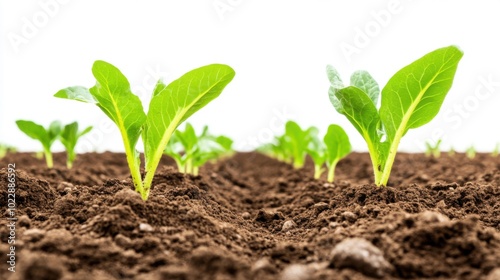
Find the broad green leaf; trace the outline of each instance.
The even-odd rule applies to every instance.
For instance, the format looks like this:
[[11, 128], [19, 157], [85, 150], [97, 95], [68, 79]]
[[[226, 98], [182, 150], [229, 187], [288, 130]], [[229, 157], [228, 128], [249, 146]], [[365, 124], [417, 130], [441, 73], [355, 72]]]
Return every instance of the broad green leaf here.
[[431, 121], [438, 113], [446, 95], [451, 87], [458, 64], [464, 53], [455, 46], [451, 46], [435, 50], [405, 67], [396, 73], [388, 82], [382, 91], [382, 101], [380, 111], [380, 116], [383, 122], [388, 138], [391, 142], [404, 136], [409, 129], [419, 127]]
[[380, 136], [378, 131], [380, 124], [380, 118], [376, 107], [368, 95], [360, 89], [354, 86], [350, 86], [345, 88], [337, 90], [335, 97], [330, 97], [338, 99], [339, 105], [338, 112], [346, 116], [347, 118], [353, 125], [367, 142], [369, 147], [375, 148], [380, 141]]
[[21, 131], [22, 131], [31, 138], [40, 141], [42, 145], [44, 150], [43, 152], [47, 163], [47, 167], [52, 168], [53, 166], [53, 162], [51, 148], [52, 145], [59, 136], [61, 131], [61, 125], [59, 121], [55, 121], [51, 123], [47, 129], [42, 126], [30, 121], [19, 120], [15, 122]]
[[373, 78], [367, 71], [355, 71], [351, 76], [351, 81], [350, 79], [351, 86], [354, 86], [360, 89], [368, 95], [373, 102], [376, 107], [378, 105], [378, 101], [380, 94], [380, 89], [378, 84]]
[[51, 138], [48, 133], [43, 126], [42, 126], [31, 121], [19, 120], [16, 123], [19, 129], [23, 132], [28, 136], [33, 139], [40, 141], [45, 148], [50, 148], [51, 140]]
[[161, 155], [172, 134], [179, 125], [190, 116], [220, 95], [225, 86], [232, 80], [235, 74], [234, 70], [226, 65], [214, 64], [192, 70], [173, 82], [166, 87], [161, 80], [156, 88], [151, 101], [143, 134], [145, 150], [146, 166], [147, 173], [155, 170]]
[[351, 152], [351, 145], [348, 137], [344, 130], [338, 125], [334, 124], [330, 125], [326, 134], [324, 138], [324, 142], [326, 147], [326, 162], [328, 166], [328, 175], [327, 179], [330, 183], [334, 181], [334, 174], [337, 163]]
[[341, 113], [342, 109], [342, 105], [338, 99], [336, 95], [337, 91], [345, 87], [340, 77], [340, 75], [336, 69], [330, 65], [328, 65], [326, 69], [328, 79], [329, 79], [331, 85], [329, 89], [329, 94], [330, 100], [335, 109], [340, 113]]
[[93, 104], [97, 103], [96, 99], [95, 99], [87, 88], [79, 86], [72, 86], [74, 87], [69, 87], [61, 90], [57, 92], [54, 96], [60, 98], [75, 100], [87, 103], [93, 103]]
[[327, 162], [330, 164], [334, 162], [337, 162], [341, 159], [348, 155], [351, 151], [351, 145], [348, 137], [345, 131], [338, 125], [333, 124], [329, 126], [327, 133], [324, 138], [324, 142], [326, 146]]
[[101, 110], [113, 120], [120, 130], [125, 145], [125, 149], [131, 153], [135, 153], [135, 146], [141, 134], [143, 124], [146, 120], [146, 116], [143, 110], [142, 104], [139, 98], [131, 92], [130, 85], [126, 77], [122, 74], [118, 68], [104, 61], [96, 61], [93, 66], [92, 71], [96, 80], [96, 85], [89, 90], [92, 96], [96, 99]]

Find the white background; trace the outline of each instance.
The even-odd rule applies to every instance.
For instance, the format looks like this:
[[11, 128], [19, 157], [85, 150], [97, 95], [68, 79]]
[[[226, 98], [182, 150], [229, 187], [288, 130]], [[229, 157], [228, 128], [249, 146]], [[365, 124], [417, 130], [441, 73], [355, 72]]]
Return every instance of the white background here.
[[[324, 130], [331, 123], [341, 124], [349, 134], [355, 150], [366, 151], [365, 143], [346, 119], [333, 109], [327, 94], [329, 83], [324, 72], [327, 64], [333, 64], [347, 81], [352, 72], [359, 69], [368, 70], [382, 86], [397, 70], [428, 52], [437, 48], [453, 44], [461, 47], [465, 54], [458, 70], [454, 85], [436, 119], [424, 127], [410, 131], [401, 143], [400, 150], [420, 152], [424, 141], [443, 137], [445, 150], [451, 146], [460, 151], [473, 144], [479, 151], [491, 151], [500, 139], [500, 31], [500, 1], [376, 1], [276, 0], [272, 1], [228, 0], [185, 1], [63, 0], [14, 1], [0, 0], [1, 19], [0, 126], [0, 142], [11, 144], [23, 150], [40, 150], [40, 145], [17, 130], [15, 119], [35, 120], [47, 126], [55, 118], [67, 123], [77, 120], [84, 125], [93, 125], [97, 128], [80, 146], [80, 151], [103, 150], [122, 151], [122, 144], [117, 129], [109, 129], [105, 115], [93, 105], [58, 99], [51, 96], [59, 89], [74, 85], [92, 86], [94, 82], [90, 69], [94, 60], [101, 59], [116, 65], [129, 79], [135, 91], [146, 103], [156, 79], [163, 76], [168, 82], [193, 68], [212, 63], [224, 63], [233, 67], [238, 74], [220, 97], [192, 117], [190, 121], [198, 128], [208, 123], [213, 133], [228, 135], [235, 139], [239, 149], [248, 150], [270, 139], [270, 133], [281, 133], [284, 124], [281, 115], [297, 120], [303, 126], [315, 125]], [[490, 80], [488, 89], [481, 81]]]

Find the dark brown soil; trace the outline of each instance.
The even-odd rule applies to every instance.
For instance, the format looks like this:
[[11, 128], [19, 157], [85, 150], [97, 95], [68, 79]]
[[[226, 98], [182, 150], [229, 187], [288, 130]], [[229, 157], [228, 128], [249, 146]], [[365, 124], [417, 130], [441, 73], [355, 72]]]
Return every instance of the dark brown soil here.
[[[7, 191], [7, 163], [17, 163], [17, 184], [16, 273], [7, 271], [8, 236], [9, 231], [4, 218], [0, 230], [1, 246], [0, 279], [153, 279], [371, 279], [377, 277], [388, 279], [500, 279], [500, 159], [480, 154], [472, 161], [459, 154], [432, 159], [416, 154], [399, 154], [388, 188], [378, 188], [372, 185], [372, 173], [368, 155], [353, 153], [339, 164], [335, 184], [312, 180], [312, 165], [298, 171], [285, 164], [255, 153], [240, 153], [229, 159], [202, 168], [201, 176], [195, 177], [177, 173], [170, 160], [164, 159], [156, 177], [149, 201], [145, 202], [133, 191], [124, 155], [111, 153], [80, 155], [73, 170], [67, 170], [62, 164], [66, 158], [61, 154], [55, 154], [56, 168], [49, 170], [29, 153], [10, 154], [0, 162], [0, 204], [6, 211]], [[340, 262], [341, 256], [333, 256], [332, 250], [341, 242], [355, 237], [367, 240], [372, 251], [386, 267], [375, 271], [370, 259], [348, 259]]]

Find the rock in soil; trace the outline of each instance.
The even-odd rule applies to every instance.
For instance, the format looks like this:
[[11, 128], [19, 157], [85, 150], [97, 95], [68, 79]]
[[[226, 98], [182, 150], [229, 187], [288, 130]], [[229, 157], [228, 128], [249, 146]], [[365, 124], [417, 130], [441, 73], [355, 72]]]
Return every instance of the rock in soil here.
[[381, 278], [394, 269], [391, 265], [384, 257], [382, 251], [381, 251], [371, 243], [365, 239], [359, 238], [351, 238], [343, 241], [336, 245], [332, 251], [331, 266], [338, 268], [350, 268], [358, 271], [368, 276]]

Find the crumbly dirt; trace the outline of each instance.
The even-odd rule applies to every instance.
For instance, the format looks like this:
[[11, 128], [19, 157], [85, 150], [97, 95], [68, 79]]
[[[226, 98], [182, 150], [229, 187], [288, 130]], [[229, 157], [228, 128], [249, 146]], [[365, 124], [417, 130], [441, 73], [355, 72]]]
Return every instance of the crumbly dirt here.
[[[433, 159], [419, 154], [398, 154], [389, 187], [379, 188], [372, 184], [372, 171], [368, 153], [354, 153], [339, 163], [334, 184], [312, 179], [313, 170], [310, 162], [301, 171], [257, 153], [239, 153], [230, 158], [202, 168], [200, 177], [177, 173], [172, 161], [164, 158], [157, 173], [149, 200], [145, 203], [133, 189], [124, 155], [115, 153], [91, 154], [80, 155], [71, 171], [64, 167], [64, 154], [55, 154], [56, 167], [50, 170], [30, 153], [17, 153], [0, 160], [0, 190], [2, 213], [7, 210], [7, 163], [15, 163], [17, 180], [16, 273], [9, 272], [7, 263], [9, 229], [5, 218], [0, 229], [0, 279], [82, 280], [121, 279], [194, 279], [375, 279], [498, 279], [500, 267], [500, 159], [480, 154], [473, 161], [460, 154]], [[353, 249], [345, 250], [335, 246], [348, 239]], [[364, 247], [357, 248], [355, 240], [361, 240]], [[373, 253], [377, 263], [369, 259]], [[378, 262], [384, 264], [383, 268], [376, 267]]]

